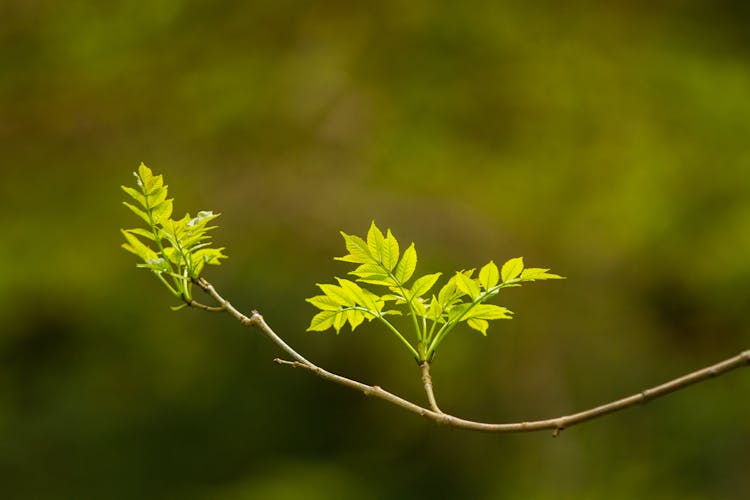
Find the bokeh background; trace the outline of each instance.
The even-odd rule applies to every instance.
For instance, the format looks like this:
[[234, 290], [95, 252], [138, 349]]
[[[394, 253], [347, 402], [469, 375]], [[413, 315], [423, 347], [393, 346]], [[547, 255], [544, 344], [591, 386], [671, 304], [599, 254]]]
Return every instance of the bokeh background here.
[[741, 371], [628, 411], [567, 430], [563, 434], [491, 435], [451, 431], [384, 403], [274, 364], [275, 346], [227, 318], [192, 310], [172, 313], [170, 296], [120, 248], [119, 228], [136, 225], [119, 188], [142, 160], [165, 176], [179, 212], [212, 209], [223, 213], [216, 236], [231, 258], [205, 275], [241, 309], [257, 308], [291, 344], [324, 367], [423, 401], [418, 369], [395, 339], [373, 325], [339, 335], [304, 333], [314, 309], [303, 300], [348, 267], [330, 258], [344, 252], [338, 229], [362, 235], [373, 218], [405, 243], [416, 241], [421, 272], [451, 271], [522, 255], [531, 266], [549, 267], [570, 279], [509, 290], [498, 301], [516, 311], [515, 320], [492, 325], [487, 339], [470, 330], [453, 332], [432, 369], [440, 406], [454, 414], [494, 422], [558, 416], [608, 401], [735, 354], [750, 345], [750, 10], [745, 2], [514, 2], [340, 1], [210, 2], [201, 0], [97, 1], [6, 0], [0, 4], [0, 210], [0, 488], [7, 499], [241, 499], [517, 498], [532, 499], [740, 499], [750, 490], [750, 374]]

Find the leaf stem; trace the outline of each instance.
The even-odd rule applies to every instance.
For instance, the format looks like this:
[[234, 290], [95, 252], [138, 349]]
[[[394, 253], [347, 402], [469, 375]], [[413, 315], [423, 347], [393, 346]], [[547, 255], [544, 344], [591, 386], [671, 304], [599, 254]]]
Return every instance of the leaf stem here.
[[388, 327], [410, 351], [418, 362], [421, 361], [419, 353], [413, 347], [403, 336], [383, 315], [379, 313], [376, 317]]

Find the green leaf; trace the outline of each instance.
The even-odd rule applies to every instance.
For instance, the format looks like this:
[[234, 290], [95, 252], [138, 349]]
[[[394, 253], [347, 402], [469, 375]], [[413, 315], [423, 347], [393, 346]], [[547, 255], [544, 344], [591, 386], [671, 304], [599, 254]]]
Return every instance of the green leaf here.
[[337, 301], [326, 295], [320, 295], [305, 299], [305, 300], [313, 305], [318, 308], [325, 311], [337, 311], [341, 309], [340, 305]]
[[141, 186], [145, 194], [150, 194], [159, 188], [163, 186], [163, 180], [161, 175], [154, 176], [150, 168], [143, 163], [141, 163], [136, 176], [139, 180], [139, 186]]
[[166, 200], [168, 191], [167, 186], [163, 186], [150, 193], [147, 198], [148, 200], [148, 206], [153, 207], [157, 206]]
[[357, 236], [345, 234], [342, 230], [340, 233], [344, 239], [346, 247], [349, 252], [349, 254], [342, 257], [336, 257], [335, 260], [364, 264], [369, 263], [376, 263], [369, 251], [368, 244], [361, 238]]
[[355, 283], [349, 280], [338, 278], [336, 278], [343, 291], [345, 291], [355, 304], [359, 305], [371, 311], [378, 311], [379, 308], [376, 302], [374, 294], [368, 294], [368, 292], [360, 287]]
[[548, 273], [549, 269], [535, 268], [528, 268], [523, 270], [520, 277], [521, 281], [526, 281], [545, 280], [552, 279], [565, 279], [564, 277], [554, 274]]
[[492, 320], [501, 319], [511, 319], [513, 313], [507, 308], [491, 304], [479, 304], [470, 309], [463, 318], [463, 320], [472, 319]]
[[225, 249], [222, 247], [220, 248], [203, 248], [199, 250], [192, 252], [193, 260], [196, 261], [201, 261], [206, 264], [213, 265], [221, 265], [220, 259], [229, 258], [221, 252]]
[[429, 291], [434, 285], [441, 275], [441, 272], [425, 275], [417, 279], [412, 286], [409, 292], [410, 300], [423, 295]]
[[174, 264], [178, 265], [182, 263], [182, 255], [176, 248], [172, 247], [164, 248], [164, 254], [169, 261]]
[[433, 293], [431, 300], [427, 309], [427, 317], [433, 321], [437, 321], [441, 320], [442, 314], [442, 308], [439, 300], [438, 300]]
[[316, 314], [312, 319], [310, 325], [307, 329], [307, 331], [323, 331], [327, 330], [333, 326], [335, 318], [341, 313], [338, 311], [330, 311], [326, 310]]
[[355, 301], [348, 292], [343, 289], [339, 286], [330, 284], [316, 284], [323, 292], [327, 296], [334, 300], [340, 306], [345, 307], [349, 307], [353, 306]]
[[476, 280], [472, 279], [462, 272], [457, 272], [455, 276], [455, 281], [457, 288], [469, 296], [474, 301], [481, 293], [480, 287]]
[[148, 239], [152, 241], [155, 241], [155, 237], [153, 233], [153, 232], [146, 230], [142, 228], [135, 228], [131, 229], [126, 230], [131, 233]]
[[455, 275], [442, 287], [438, 295], [438, 301], [440, 302], [442, 310], [446, 310], [457, 300], [460, 293], [457, 288], [456, 284], [456, 280]]
[[127, 202], [122, 203], [142, 219], [148, 224], [152, 224], [147, 213], [133, 205]]
[[448, 321], [450, 322], [457, 321], [461, 320], [461, 321], [465, 320], [464, 316], [471, 306], [471, 303], [459, 303], [451, 308], [448, 312]]
[[397, 264], [399, 257], [399, 245], [396, 239], [391, 232], [389, 228], [383, 243], [381, 254], [382, 264], [388, 271], [392, 271]]
[[385, 238], [383, 234], [373, 221], [368, 231], [367, 238], [367, 244], [370, 254], [375, 261], [382, 264], [383, 262], [383, 255], [385, 244]]
[[121, 189], [130, 196], [137, 202], [142, 206], [145, 206], [145, 199], [144, 195], [135, 189], [125, 186], [121, 186]]
[[[367, 263], [359, 265], [354, 271], [350, 271], [349, 274], [362, 278], [368, 279], [373, 277], [384, 278], [389, 278], [381, 265], [372, 263]], [[389, 284], [396, 285], [391, 278], [389, 280]]]
[[390, 276], [382, 275], [375, 275], [368, 278], [361, 278], [356, 281], [364, 283], [377, 285], [388, 286], [393, 286], [393, 280]]
[[418, 316], [426, 316], [427, 314], [427, 310], [425, 306], [424, 301], [420, 298], [419, 297], [412, 301], [412, 306], [415, 312]]
[[158, 224], [165, 220], [169, 219], [172, 213], [173, 207], [173, 199], [169, 199], [164, 201], [158, 205], [152, 208], [152, 216], [155, 224]]
[[334, 317], [333, 323], [333, 327], [335, 330], [338, 335], [339, 333], [341, 328], [346, 324], [347, 318], [346, 314], [345, 312], [341, 312]]
[[363, 322], [365, 318], [364, 314], [360, 311], [354, 310], [346, 310], [346, 317], [350, 325], [352, 332]]
[[522, 271], [524, 266], [523, 261], [523, 257], [519, 257], [508, 260], [502, 267], [501, 272], [502, 281], [505, 282], [515, 279], [520, 275]]
[[479, 283], [486, 291], [498, 284], [500, 276], [498, 269], [496, 265], [493, 261], [491, 261], [483, 267], [482, 267], [479, 273]]
[[143, 243], [134, 235], [129, 231], [125, 230], [120, 230], [128, 242], [121, 246], [128, 251], [140, 257], [144, 261], [155, 260], [159, 259], [157, 253]]
[[489, 325], [488, 321], [482, 319], [473, 319], [469, 319], [466, 324], [473, 329], [474, 329], [486, 336], [487, 329]]
[[396, 280], [403, 284], [407, 282], [412, 276], [416, 268], [417, 262], [417, 255], [413, 242], [404, 252], [400, 260], [395, 269], [394, 274]]

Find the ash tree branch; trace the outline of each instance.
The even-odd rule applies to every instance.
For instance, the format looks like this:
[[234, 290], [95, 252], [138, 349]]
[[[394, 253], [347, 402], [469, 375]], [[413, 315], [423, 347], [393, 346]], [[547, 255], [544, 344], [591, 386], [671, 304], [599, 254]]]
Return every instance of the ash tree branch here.
[[376, 397], [441, 424], [460, 429], [488, 432], [503, 433], [529, 432], [544, 430], [552, 430], [555, 437], [566, 428], [647, 402], [703, 381], [720, 376], [736, 369], [750, 365], [750, 350], [744, 351], [735, 356], [632, 395], [579, 412], [554, 418], [510, 423], [487, 423], [463, 419], [442, 412], [437, 404], [433, 391], [429, 364], [426, 362], [421, 365], [423, 383], [428, 400], [429, 408], [421, 406], [398, 396], [375, 385], [369, 385], [330, 372], [316, 365], [299, 354], [274, 332], [257, 311], [253, 311], [249, 317], [237, 310], [231, 303], [221, 296], [211, 284], [202, 277], [195, 282], [218, 303], [218, 307], [209, 307], [194, 302], [189, 305], [210, 311], [226, 311], [245, 326], [257, 328], [292, 359], [286, 360], [278, 358], [274, 360], [278, 364], [306, 370], [323, 379], [358, 391], [368, 396]]

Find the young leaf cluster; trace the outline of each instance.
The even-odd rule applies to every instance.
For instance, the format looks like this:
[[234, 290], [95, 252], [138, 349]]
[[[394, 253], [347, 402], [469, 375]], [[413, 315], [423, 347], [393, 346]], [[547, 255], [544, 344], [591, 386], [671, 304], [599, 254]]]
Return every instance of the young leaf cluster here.
[[[365, 320], [378, 320], [404, 344], [418, 362], [430, 361], [446, 336], [457, 326], [463, 323], [485, 335], [491, 320], [511, 318], [512, 312], [506, 308], [486, 302], [497, 295], [501, 289], [520, 285], [525, 282], [563, 278], [542, 268], [525, 268], [522, 257], [510, 259], [499, 268], [492, 260], [475, 274], [475, 269], [458, 271], [438, 290], [433, 289], [441, 276], [439, 272], [414, 277], [417, 264], [417, 253], [412, 242], [401, 254], [399, 243], [390, 230], [384, 234], [373, 221], [365, 239], [342, 232], [348, 254], [335, 259], [357, 265], [349, 274], [354, 280], [336, 278], [337, 284], [317, 284], [323, 293], [306, 300], [321, 310], [312, 319], [308, 331], [325, 331], [332, 328], [338, 333], [347, 322], [353, 331]], [[387, 317], [404, 314], [410, 318], [414, 331], [414, 336], [411, 342]], [[361, 285], [373, 285], [379, 287], [379, 294]]]
[[217, 227], [207, 225], [220, 215], [209, 211], [200, 211], [194, 218], [188, 214], [177, 220], [171, 218], [173, 210], [173, 199], [169, 199], [167, 187], [163, 182], [163, 175], [154, 175], [149, 167], [142, 163], [134, 174], [136, 178], [136, 188], [121, 186], [133, 202], [122, 202], [145, 223], [145, 227], [121, 230], [126, 240], [122, 247], [140, 258], [142, 262], [137, 267], [150, 269], [167, 289], [178, 299], [185, 303], [178, 307], [183, 307], [192, 301], [192, 284], [200, 275], [205, 265], [220, 265], [220, 259], [227, 258], [222, 252], [225, 248], [211, 248], [210, 236], [207, 232]]

